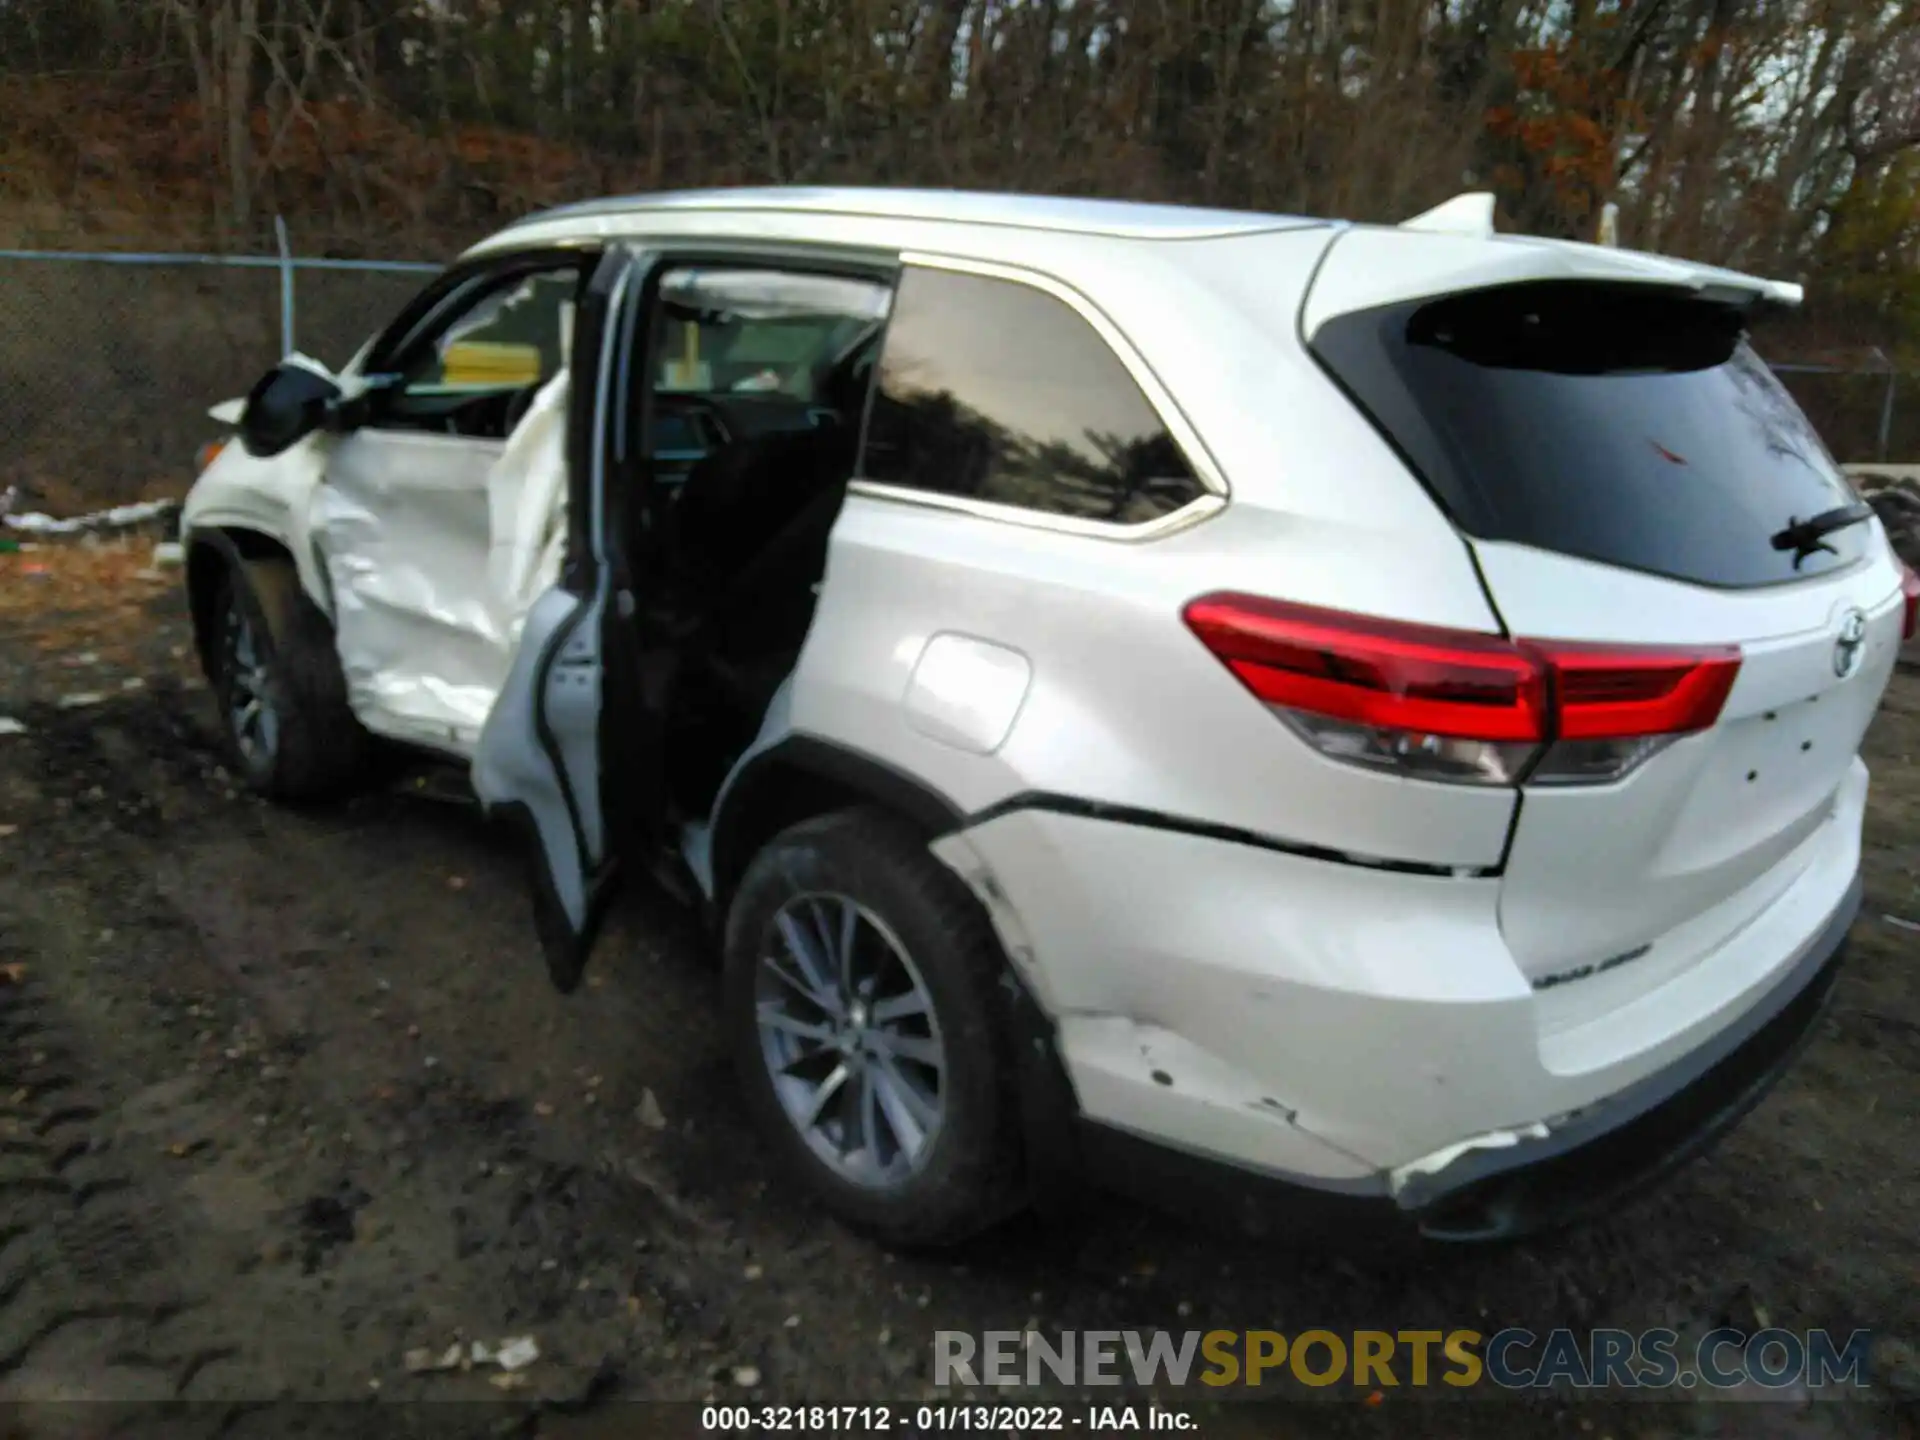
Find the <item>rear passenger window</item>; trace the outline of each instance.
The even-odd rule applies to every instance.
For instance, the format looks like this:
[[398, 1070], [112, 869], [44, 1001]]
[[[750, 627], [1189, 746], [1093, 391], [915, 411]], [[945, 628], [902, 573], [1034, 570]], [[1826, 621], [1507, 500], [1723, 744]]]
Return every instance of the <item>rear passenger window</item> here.
[[1140, 525], [1176, 511], [1205, 492], [1189, 464], [1126, 368], [1105, 341], [1070, 305], [1034, 287], [998, 279], [909, 268], [901, 281], [886, 338], [868, 430], [861, 476], [873, 481], [1081, 519]]

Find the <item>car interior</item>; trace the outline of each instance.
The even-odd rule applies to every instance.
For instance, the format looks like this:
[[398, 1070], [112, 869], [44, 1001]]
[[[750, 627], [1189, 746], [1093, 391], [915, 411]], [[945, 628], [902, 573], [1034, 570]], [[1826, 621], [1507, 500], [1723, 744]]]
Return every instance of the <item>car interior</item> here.
[[631, 514], [630, 547], [642, 585], [641, 629], [648, 700], [666, 720], [670, 805], [677, 818], [703, 819], [729, 769], [751, 742], [782, 683], [794, 668], [812, 620], [830, 535], [855, 467], [861, 422], [880, 342], [887, 291], [870, 282], [825, 282], [852, 289], [836, 314], [802, 277], [774, 276], [770, 303], [729, 309], [721, 277], [702, 274], [696, 283], [716, 296], [663, 297], [654, 337], [650, 469], [642, 502]]
[[488, 293], [430, 342], [399, 362], [394, 386], [378, 402], [379, 423], [386, 428], [415, 429], [476, 439], [505, 440], [521, 420], [543, 383], [566, 365], [571, 341], [572, 317], [585, 276], [582, 267], [570, 264], [517, 275]]
[[[892, 291], [886, 283], [798, 272], [684, 269], [662, 277], [641, 377], [648, 462], [625, 480], [639, 488], [621, 507], [637, 589], [643, 699], [666, 728], [669, 822], [704, 819], [729, 769], [752, 741], [781, 684], [795, 667], [813, 616], [830, 534], [854, 470], [861, 426]], [[571, 266], [518, 275], [486, 296], [407, 362], [378, 403], [381, 426], [505, 442], [567, 359], [582, 273]]]

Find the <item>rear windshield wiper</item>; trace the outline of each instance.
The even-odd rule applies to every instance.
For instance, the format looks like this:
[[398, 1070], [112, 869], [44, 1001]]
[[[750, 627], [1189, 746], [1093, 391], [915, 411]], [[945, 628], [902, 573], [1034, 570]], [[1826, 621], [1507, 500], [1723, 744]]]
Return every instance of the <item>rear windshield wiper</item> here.
[[1823, 511], [1805, 520], [1791, 518], [1787, 526], [1772, 536], [1770, 542], [1775, 551], [1792, 551], [1794, 566], [1797, 570], [1806, 558], [1815, 552], [1838, 553], [1824, 541], [1827, 535], [1874, 518], [1876, 513], [1872, 506], [1863, 501]]

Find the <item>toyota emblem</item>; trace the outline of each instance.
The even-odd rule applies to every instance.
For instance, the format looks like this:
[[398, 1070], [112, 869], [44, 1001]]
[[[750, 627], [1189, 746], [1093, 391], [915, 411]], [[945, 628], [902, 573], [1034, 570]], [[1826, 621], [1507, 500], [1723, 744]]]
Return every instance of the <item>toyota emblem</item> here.
[[1859, 669], [1865, 654], [1867, 623], [1864, 613], [1858, 609], [1851, 609], [1842, 618], [1833, 653], [1834, 674], [1843, 679], [1850, 677]]

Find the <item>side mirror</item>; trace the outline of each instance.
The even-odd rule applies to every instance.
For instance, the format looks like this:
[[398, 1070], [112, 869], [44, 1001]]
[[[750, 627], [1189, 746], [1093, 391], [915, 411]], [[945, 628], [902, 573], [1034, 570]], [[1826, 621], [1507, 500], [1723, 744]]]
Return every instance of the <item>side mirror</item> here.
[[391, 401], [405, 389], [406, 375], [397, 373], [377, 373], [358, 377], [351, 393], [330, 403], [321, 421], [325, 428], [340, 433], [350, 432], [379, 418], [389, 409]]
[[246, 399], [238, 424], [239, 438], [247, 453], [262, 459], [282, 453], [310, 433], [327, 424], [343, 393], [339, 384], [320, 367], [300, 356], [292, 356], [257, 382]]

